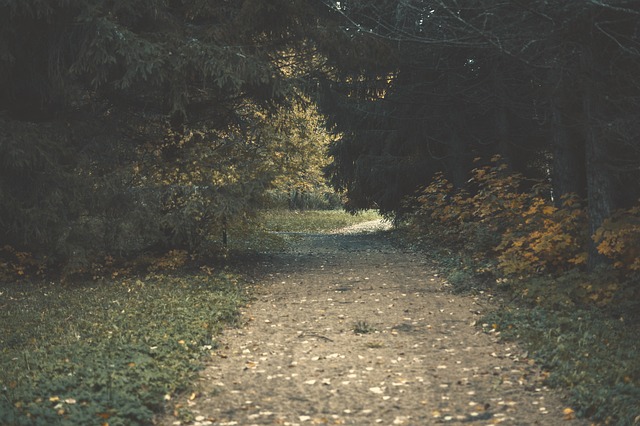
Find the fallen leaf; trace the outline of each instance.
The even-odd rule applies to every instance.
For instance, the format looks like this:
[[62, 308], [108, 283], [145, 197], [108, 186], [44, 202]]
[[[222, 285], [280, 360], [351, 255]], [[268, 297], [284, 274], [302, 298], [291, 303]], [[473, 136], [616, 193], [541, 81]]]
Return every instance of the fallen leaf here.
[[369, 391], [376, 394], [381, 394], [385, 391], [379, 387], [373, 387], [368, 389], [370, 390]]
[[563, 411], [563, 415], [564, 420], [573, 420], [575, 417], [575, 413], [573, 409], [569, 408], [565, 408]]

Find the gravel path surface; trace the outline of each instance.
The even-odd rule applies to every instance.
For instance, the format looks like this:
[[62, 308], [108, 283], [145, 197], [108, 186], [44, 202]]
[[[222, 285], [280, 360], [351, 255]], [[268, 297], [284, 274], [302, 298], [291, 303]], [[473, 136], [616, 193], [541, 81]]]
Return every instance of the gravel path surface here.
[[265, 275], [254, 288], [255, 299], [244, 311], [246, 326], [225, 331], [221, 339], [222, 345], [200, 375], [197, 391], [169, 404], [176, 414], [157, 420], [160, 425], [428, 425], [435, 424], [576, 425], [589, 424], [564, 415], [561, 396], [541, 385], [544, 374], [526, 354], [514, 344], [500, 342], [495, 333], [483, 332], [477, 321], [490, 303], [490, 297], [455, 296], [447, 291], [448, 284], [432, 270], [423, 256], [400, 249], [389, 241], [385, 223], [376, 221], [327, 234], [296, 235], [294, 248], [288, 252], [275, 254], [257, 268]]

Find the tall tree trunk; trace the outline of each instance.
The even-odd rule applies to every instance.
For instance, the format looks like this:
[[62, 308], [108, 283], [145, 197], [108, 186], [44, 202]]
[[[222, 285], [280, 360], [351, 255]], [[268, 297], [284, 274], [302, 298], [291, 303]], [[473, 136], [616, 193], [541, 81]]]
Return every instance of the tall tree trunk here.
[[507, 97], [504, 85], [504, 78], [502, 73], [497, 67], [493, 71], [493, 88], [496, 99], [494, 118], [494, 123], [498, 148], [498, 152], [509, 167], [513, 168], [513, 157], [511, 148], [510, 131], [508, 112], [506, 105], [506, 101]]
[[560, 96], [553, 96], [550, 101], [550, 108], [552, 124], [551, 132], [552, 146], [552, 192], [554, 203], [559, 207], [562, 202], [562, 196], [573, 193], [577, 194], [582, 197], [586, 196], [585, 191], [584, 162], [584, 149], [569, 130], [562, 112], [562, 100]]
[[[588, 47], [584, 46], [581, 55], [581, 66], [584, 76], [588, 76], [583, 82], [583, 103], [582, 101], [585, 139], [585, 162], [586, 170], [589, 228], [591, 235], [600, 227], [605, 219], [611, 215], [613, 208], [613, 182], [611, 174], [606, 165], [608, 154], [606, 139], [598, 138], [597, 131], [597, 116], [596, 112], [599, 107], [599, 103], [594, 97], [592, 86], [594, 81], [593, 70], [594, 65], [592, 53]], [[588, 266], [590, 270], [598, 265], [606, 262], [606, 258], [598, 253], [595, 243], [590, 239]]]
[[464, 187], [468, 179], [468, 167], [466, 167], [466, 146], [457, 129], [458, 122], [454, 122], [451, 131], [448, 148], [449, 148], [448, 162], [452, 180], [455, 188], [460, 189]]

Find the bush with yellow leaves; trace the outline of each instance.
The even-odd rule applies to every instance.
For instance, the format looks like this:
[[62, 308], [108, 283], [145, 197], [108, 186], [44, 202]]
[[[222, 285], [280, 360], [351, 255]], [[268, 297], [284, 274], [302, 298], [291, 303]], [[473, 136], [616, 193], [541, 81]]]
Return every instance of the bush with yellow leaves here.
[[640, 200], [639, 204], [631, 208], [614, 213], [610, 218], [606, 219], [602, 225], [591, 238], [596, 242], [598, 251], [602, 254], [612, 259], [614, 267], [629, 271], [640, 271]]
[[575, 267], [586, 263], [587, 255], [586, 214], [577, 196], [569, 195], [564, 197], [560, 208], [555, 207], [550, 201], [536, 195], [527, 194], [523, 197], [526, 202], [517, 206], [518, 214], [512, 216], [508, 228], [503, 232], [501, 242], [495, 249], [498, 255], [499, 267], [505, 274], [510, 275], [532, 274], [538, 272], [564, 272]]
[[529, 191], [522, 190], [525, 179], [521, 174], [510, 172], [499, 156], [494, 156], [489, 165], [474, 169], [469, 183], [473, 191], [473, 196], [465, 190], [456, 190], [443, 174], [437, 174], [430, 185], [425, 188], [417, 198], [418, 204], [415, 223], [418, 228], [437, 234], [440, 241], [471, 251], [478, 250], [495, 252], [499, 267], [506, 275], [517, 275], [544, 272], [561, 272], [585, 263], [587, 238], [585, 234], [586, 224], [585, 211], [576, 195], [564, 196], [561, 208], [554, 206], [549, 196], [543, 195], [549, 191], [545, 184], [538, 183]]
[[588, 232], [586, 209], [577, 195], [571, 194], [563, 196], [559, 207], [553, 204], [547, 184], [538, 182], [528, 190], [523, 190], [525, 179], [521, 174], [510, 172], [499, 156], [494, 156], [489, 165], [472, 170], [469, 189], [458, 189], [441, 173], [436, 174], [430, 184], [422, 190], [415, 200], [417, 204], [412, 222], [414, 233], [426, 234], [443, 245], [465, 252], [475, 258], [480, 253], [486, 257], [492, 252], [502, 273], [509, 276], [522, 276], [544, 273], [559, 274], [587, 264], [587, 249], [590, 237], [595, 241], [599, 253], [611, 259], [612, 265], [625, 273], [640, 271], [640, 203], [634, 207], [616, 212], [591, 236]]

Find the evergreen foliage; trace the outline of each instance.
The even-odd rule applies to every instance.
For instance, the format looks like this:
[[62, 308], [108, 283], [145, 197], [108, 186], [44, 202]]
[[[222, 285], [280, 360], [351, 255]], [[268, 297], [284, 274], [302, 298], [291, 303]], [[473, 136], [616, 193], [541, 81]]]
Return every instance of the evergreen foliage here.
[[205, 255], [221, 250], [225, 228], [244, 221], [279, 175], [287, 173], [270, 158], [277, 150], [278, 140], [256, 137], [267, 118], [299, 96], [292, 92], [292, 83], [300, 76], [300, 60], [308, 56], [302, 35], [318, 18], [303, 1], [184, 1], [176, 2], [137, 0], [132, 2], [79, 0], [47, 2], [6, 0], [0, 3], [0, 196], [0, 245], [31, 253], [44, 262], [62, 266], [69, 273], [91, 270], [91, 265], [107, 257], [125, 259], [147, 252], [182, 248]]
[[[328, 75], [321, 100], [344, 135], [331, 150], [336, 159], [328, 171], [336, 188], [345, 191], [353, 209], [376, 206], [397, 215], [403, 213], [403, 196], [412, 196], [419, 187], [425, 186], [438, 171], [458, 188], [464, 188], [474, 157], [488, 158], [499, 153], [512, 171], [520, 172], [528, 179], [545, 179], [551, 183], [551, 196], [559, 208], [563, 195], [574, 193], [587, 199], [589, 230], [592, 235], [615, 209], [633, 205], [640, 195], [638, 132], [640, 46], [637, 35], [639, 7], [627, 1], [592, 2], [534, 1], [525, 5], [477, 0], [463, 3], [445, 0], [385, 1], [324, 2], [343, 20], [343, 31], [359, 41], [392, 52], [372, 67], [369, 59], [352, 54], [343, 74]], [[590, 266], [602, 260], [593, 244], [589, 251]]]

